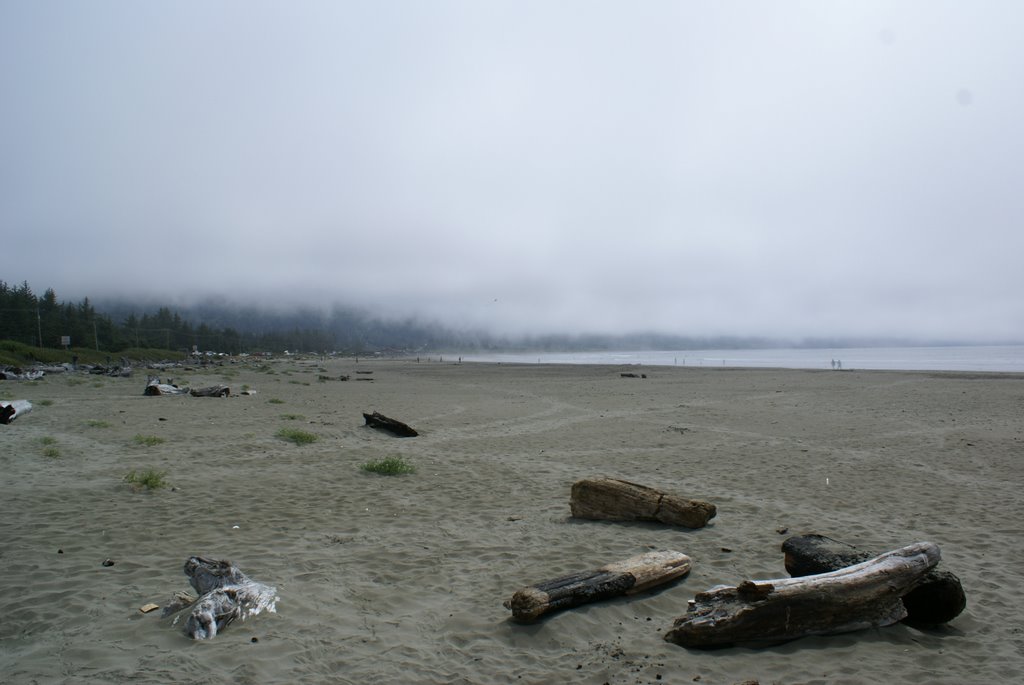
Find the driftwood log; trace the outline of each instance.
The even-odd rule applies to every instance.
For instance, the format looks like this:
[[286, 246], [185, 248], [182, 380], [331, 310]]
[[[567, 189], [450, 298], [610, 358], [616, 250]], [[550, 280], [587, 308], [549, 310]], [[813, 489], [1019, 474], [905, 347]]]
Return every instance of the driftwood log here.
[[19, 417], [32, 411], [32, 404], [27, 400], [14, 400], [12, 401], [0, 401], [0, 424], [7, 425]]
[[544, 614], [624, 594], [633, 594], [667, 583], [688, 573], [691, 566], [690, 556], [674, 551], [656, 551], [635, 556], [625, 560], [608, 564], [592, 571], [568, 575], [520, 589], [503, 605], [512, 611], [512, 619], [525, 623], [534, 621]]
[[149, 396], [176, 395], [189, 394], [189, 388], [179, 388], [178, 386], [168, 383], [160, 383], [158, 378], [152, 377], [147, 380], [147, 385], [144, 391], [144, 395]]
[[394, 434], [399, 437], [414, 437], [418, 436], [418, 432], [406, 424], [391, 418], [385, 416], [376, 411], [371, 414], [363, 413], [365, 421], [365, 425]]
[[707, 648], [722, 647], [738, 643], [779, 642], [810, 635], [832, 634], [891, 624], [902, 620], [907, 614], [901, 599], [940, 558], [939, 548], [932, 543], [920, 542], [879, 556], [859, 564], [828, 573], [803, 577], [768, 580], [747, 580], [736, 586], [718, 586], [698, 594], [689, 604], [687, 614], [677, 619], [664, 639], [688, 647]]
[[[966, 606], [966, 596], [959, 578], [943, 568], [941, 563], [924, 575], [920, 583], [902, 598], [907, 614], [905, 621], [909, 623], [934, 624], [946, 623], [960, 614]], [[858, 549], [852, 545], [816, 534], [789, 537], [782, 545], [786, 570], [791, 576], [799, 577], [833, 571], [868, 560], [876, 555]]]
[[203, 388], [193, 389], [189, 393], [195, 397], [226, 397], [230, 395], [230, 390], [229, 386], [217, 385]]
[[653, 521], [690, 528], [703, 528], [717, 513], [716, 506], [708, 502], [684, 498], [645, 486], [617, 479], [598, 478], [578, 481], [572, 485], [570, 503], [572, 516], [578, 518], [619, 521]]
[[175, 593], [162, 614], [166, 617], [189, 606], [193, 607], [185, 625], [185, 634], [194, 639], [211, 639], [236, 619], [242, 620], [265, 611], [276, 612], [277, 593], [276, 588], [252, 581], [229, 561], [214, 560], [193, 556], [188, 559], [184, 566], [184, 572], [189, 578], [189, 583], [199, 595], [198, 600], [185, 593]]

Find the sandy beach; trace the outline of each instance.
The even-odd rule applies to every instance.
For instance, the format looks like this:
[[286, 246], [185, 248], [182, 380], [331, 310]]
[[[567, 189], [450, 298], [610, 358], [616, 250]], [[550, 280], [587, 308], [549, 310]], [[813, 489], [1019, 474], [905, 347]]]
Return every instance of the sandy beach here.
[[[459, 364], [436, 360], [402, 361], [288, 359], [159, 372], [181, 386], [230, 385], [230, 398], [144, 397], [145, 369], [126, 379], [65, 373], [34, 382], [0, 381], [0, 400], [28, 399], [34, 410], [0, 429], [0, 578], [0, 675], [10, 683], [694, 683], [1009, 683], [1024, 680], [1024, 496], [1024, 375], [649, 367]], [[692, 651], [662, 640], [697, 591], [750, 578], [786, 577], [780, 545], [786, 536], [815, 531], [867, 549], [887, 550], [925, 539], [940, 545], [944, 566], [961, 577], [968, 608], [950, 624], [930, 631], [899, 625], [769, 647]], [[502, 603], [523, 586], [653, 550], [674, 549], [693, 557], [691, 574], [663, 589], [568, 610], [533, 625], [514, 624]], [[192, 642], [168, 619], [138, 609], [189, 588], [181, 566], [194, 554], [233, 561], [252, 579], [278, 587], [278, 609], [232, 625], [212, 641]], [[701, 530], [571, 519], [568, 494], [573, 481], [594, 476], [618, 477], [716, 504], [719, 515]], [[364, 426], [361, 412], [374, 410], [412, 425], [421, 436], [402, 440]], [[386, 477], [363, 471], [362, 463], [400, 456], [417, 468], [413, 474]], [[140, 492], [122, 481], [131, 470], [165, 471], [168, 488]], [[280, 428], [298, 428], [318, 435], [314, 444], [296, 445], [275, 436]], [[140, 444], [136, 436], [161, 438], [158, 444]]]

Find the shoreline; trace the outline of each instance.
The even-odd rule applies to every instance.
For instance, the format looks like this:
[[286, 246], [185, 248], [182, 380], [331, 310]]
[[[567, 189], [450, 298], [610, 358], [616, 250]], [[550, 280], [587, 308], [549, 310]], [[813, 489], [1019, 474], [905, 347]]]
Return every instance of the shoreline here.
[[[1024, 592], [1024, 553], [1019, 549], [1024, 433], [1024, 374], [959, 372], [645, 367], [646, 379], [620, 377], [637, 366], [518, 364], [443, 361], [285, 358], [266, 365], [241, 364], [173, 371], [178, 384], [232, 386], [230, 398], [143, 397], [144, 377], [55, 376], [33, 383], [0, 382], [2, 399], [29, 399], [35, 410], [2, 430], [0, 529], [7, 567], [0, 667], [13, 681], [141, 679], [159, 684], [247, 678], [256, 682], [607, 683], [703, 682], [1008, 682], [1024, 675], [1024, 645], [1013, 629]], [[787, 535], [815, 532], [879, 551], [925, 539], [940, 545], [946, 567], [960, 577], [967, 595], [967, 610], [944, 628], [923, 631], [901, 625], [756, 649], [688, 650], [664, 642], [663, 635], [696, 592], [748, 578], [785, 577], [780, 546]], [[566, 610], [532, 626], [515, 625], [502, 605], [519, 587], [649, 551], [670, 548], [693, 557], [691, 574], [662, 590]], [[192, 643], [176, 627], [138, 608], [188, 587], [180, 566], [192, 554], [233, 560], [251, 579], [278, 587], [278, 611], [232, 625], [210, 643]], [[568, 489], [578, 478], [615, 476], [717, 504], [719, 515], [701, 530], [573, 520], [568, 511]], [[361, 412], [375, 410], [414, 426], [421, 436], [399, 440], [364, 426]], [[172, 489], [135, 493], [121, 481], [128, 470], [164, 470]], [[390, 478], [364, 472], [360, 465], [390, 455], [415, 465], [414, 473]], [[315, 433], [319, 441], [300, 447], [274, 436], [284, 426]], [[159, 437], [157, 445], [138, 444], [135, 436]]]

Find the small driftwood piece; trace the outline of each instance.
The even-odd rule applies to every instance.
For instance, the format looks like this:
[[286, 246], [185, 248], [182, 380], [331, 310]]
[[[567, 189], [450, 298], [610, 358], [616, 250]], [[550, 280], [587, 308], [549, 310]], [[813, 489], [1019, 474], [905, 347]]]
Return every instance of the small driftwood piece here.
[[620, 595], [637, 593], [669, 582], [687, 574], [691, 566], [691, 559], [687, 555], [673, 551], [656, 551], [635, 556], [625, 560], [604, 565], [596, 570], [568, 575], [520, 589], [503, 605], [512, 611], [512, 618], [519, 622], [528, 623], [534, 621], [544, 614]]
[[12, 401], [0, 401], [0, 424], [6, 425], [9, 424], [17, 418], [32, 411], [32, 404], [27, 400], [14, 400]]
[[[960, 614], [966, 606], [966, 596], [959, 578], [954, 574], [942, 568], [941, 563], [925, 574], [920, 583], [902, 598], [907, 614], [905, 621], [910, 623], [933, 624], [946, 623]], [[868, 560], [875, 555], [843, 542], [816, 534], [789, 537], [782, 545], [786, 570], [791, 576], [799, 577], [833, 571]]]
[[196, 600], [186, 593], [176, 593], [169, 602], [163, 613], [164, 618], [191, 605], [192, 610], [185, 624], [185, 633], [194, 640], [211, 639], [236, 619], [242, 620], [265, 611], [276, 612], [277, 593], [276, 588], [252, 581], [228, 560], [219, 561], [194, 556], [185, 561], [184, 572], [199, 596]]
[[226, 397], [230, 395], [230, 386], [216, 385], [203, 388], [193, 389], [189, 393], [195, 397]]
[[903, 619], [907, 614], [901, 599], [940, 559], [940, 549], [932, 543], [920, 542], [884, 554], [859, 564], [828, 573], [796, 578], [744, 581], [737, 586], [718, 586], [698, 594], [690, 601], [687, 614], [677, 619], [664, 639], [686, 647], [707, 648], [721, 647], [739, 643], [780, 642], [810, 635], [833, 634], [892, 624]]
[[601, 478], [579, 480], [572, 485], [570, 503], [572, 516], [578, 518], [619, 521], [653, 521], [695, 529], [704, 527], [717, 513], [715, 505], [705, 501], [687, 499], [645, 486], [621, 480]]
[[365, 421], [365, 425], [394, 434], [399, 437], [414, 437], [418, 436], [418, 432], [406, 424], [391, 418], [385, 416], [376, 411], [371, 414], [363, 413]]
[[148, 379], [147, 385], [144, 391], [144, 396], [180, 395], [189, 393], [189, 388], [179, 388], [178, 386], [168, 383], [160, 383], [158, 378], [152, 377]]

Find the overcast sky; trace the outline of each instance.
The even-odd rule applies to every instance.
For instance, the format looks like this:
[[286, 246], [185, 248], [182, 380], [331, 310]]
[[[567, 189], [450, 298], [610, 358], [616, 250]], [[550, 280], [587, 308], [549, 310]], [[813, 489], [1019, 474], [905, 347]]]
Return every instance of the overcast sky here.
[[60, 300], [155, 294], [172, 303], [205, 296], [323, 306], [337, 301], [503, 332], [664, 332], [705, 335], [952, 337], [973, 340], [1024, 340], [1024, 3], [1013, 0], [658, 2], [430, 0], [344, 2], [0, 0], [0, 280], [56, 290]]

